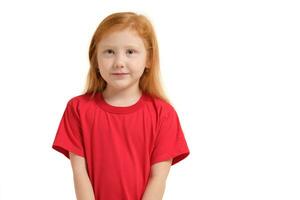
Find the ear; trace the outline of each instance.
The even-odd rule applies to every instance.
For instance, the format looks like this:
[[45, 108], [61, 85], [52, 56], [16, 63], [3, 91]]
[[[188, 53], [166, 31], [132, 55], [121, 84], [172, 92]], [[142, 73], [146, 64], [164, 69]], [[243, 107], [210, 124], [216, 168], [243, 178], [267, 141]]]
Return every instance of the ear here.
[[150, 61], [151, 60], [147, 59], [146, 64], [146, 68], [150, 68]]

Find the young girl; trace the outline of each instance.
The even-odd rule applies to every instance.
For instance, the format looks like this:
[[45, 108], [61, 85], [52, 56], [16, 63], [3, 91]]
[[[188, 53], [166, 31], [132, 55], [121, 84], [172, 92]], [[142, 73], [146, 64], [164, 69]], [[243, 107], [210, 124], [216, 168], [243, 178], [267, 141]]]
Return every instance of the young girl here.
[[150, 22], [145, 16], [130, 12], [122, 12], [109, 15], [99, 25], [92, 38], [89, 50], [90, 65], [85, 92], [69, 100], [60, 122], [52, 148], [63, 154], [70, 159], [73, 173], [76, 196], [78, 200], [143, 200], [162, 199], [170, 166], [175, 164], [187, 157], [190, 153], [180, 124], [178, 116], [174, 108], [165, 96], [159, 78], [159, 59], [158, 46], [154, 30]]

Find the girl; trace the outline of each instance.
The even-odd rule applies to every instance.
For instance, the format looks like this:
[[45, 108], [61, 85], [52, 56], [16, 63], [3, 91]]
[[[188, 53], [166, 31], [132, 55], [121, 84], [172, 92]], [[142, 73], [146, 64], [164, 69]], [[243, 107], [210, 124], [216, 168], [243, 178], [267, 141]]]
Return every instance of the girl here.
[[52, 148], [63, 154], [70, 159], [72, 169], [77, 200], [88, 200], [92, 199], [101, 200], [161, 200], [165, 189], [165, 185], [170, 167], [187, 157], [190, 153], [180, 124], [178, 116], [174, 108], [165, 96], [159, 78], [159, 59], [158, 46], [154, 30], [150, 22], [145, 16], [130, 12], [122, 12], [109, 15], [102, 21], [93, 35], [89, 49], [90, 68], [88, 73], [86, 87], [84, 93], [69, 99], [58, 128]]

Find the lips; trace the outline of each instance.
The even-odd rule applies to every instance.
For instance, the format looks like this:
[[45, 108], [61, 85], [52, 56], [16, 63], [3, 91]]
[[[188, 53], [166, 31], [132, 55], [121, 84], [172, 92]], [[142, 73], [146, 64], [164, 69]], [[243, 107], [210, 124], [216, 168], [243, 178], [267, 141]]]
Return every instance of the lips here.
[[111, 73], [114, 75], [125, 75], [129, 73], [127, 73]]

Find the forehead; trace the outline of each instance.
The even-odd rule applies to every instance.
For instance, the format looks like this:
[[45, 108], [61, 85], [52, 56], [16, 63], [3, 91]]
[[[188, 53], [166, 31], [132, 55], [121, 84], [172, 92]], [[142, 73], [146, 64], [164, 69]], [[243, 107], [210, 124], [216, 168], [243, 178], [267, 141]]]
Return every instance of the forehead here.
[[131, 46], [139, 48], [144, 48], [144, 44], [143, 40], [138, 34], [136, 31], [128, 29], [123, 29], [125, 30], [119, 30], [108, 33], [102, 38], [98, 44], [98, 46], [102, 48], [107, 47], [116, 47], [127, 46]]

